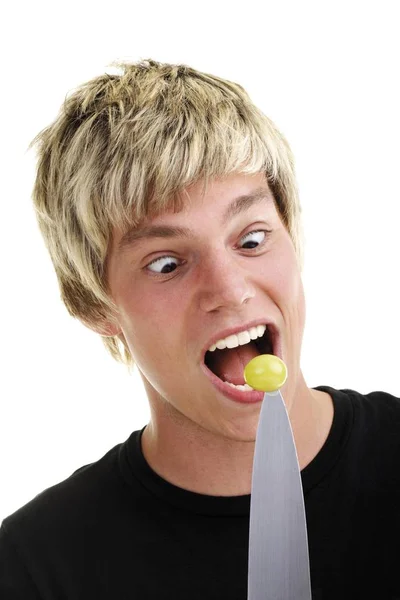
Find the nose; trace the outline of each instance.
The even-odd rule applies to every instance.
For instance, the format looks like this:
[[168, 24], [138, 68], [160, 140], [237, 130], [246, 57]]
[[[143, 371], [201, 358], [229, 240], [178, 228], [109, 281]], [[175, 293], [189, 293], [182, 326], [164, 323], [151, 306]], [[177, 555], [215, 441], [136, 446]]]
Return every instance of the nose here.
[[233, 256], [219, 254], [210, 258], [203, 264], [203, 271], [200, 283], [200, 308], [205, 312], [212, 312], [223, 309], [234, 310], [241, 308], [244, 303], [255, 296], [255, 288], [251, 281], [251, 277], [248, 271], [243, 268]]

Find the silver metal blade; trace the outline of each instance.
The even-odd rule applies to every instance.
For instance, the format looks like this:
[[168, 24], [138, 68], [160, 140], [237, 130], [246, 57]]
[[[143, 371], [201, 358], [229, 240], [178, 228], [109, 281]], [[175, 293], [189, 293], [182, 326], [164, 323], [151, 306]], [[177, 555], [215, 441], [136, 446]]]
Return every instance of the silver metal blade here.
[[280, 391], [265, 394], [261, 409], [255, 446], [250, 512], [248, 591], [248, 600], [311, 600], [310, 574], [305, 510], [301, 478], [296, 449], [288, 414]]

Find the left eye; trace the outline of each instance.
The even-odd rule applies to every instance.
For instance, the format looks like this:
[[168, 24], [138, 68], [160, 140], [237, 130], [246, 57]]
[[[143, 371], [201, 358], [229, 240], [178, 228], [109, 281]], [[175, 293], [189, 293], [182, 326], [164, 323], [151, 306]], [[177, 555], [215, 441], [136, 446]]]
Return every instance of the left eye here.
[[245, 249], [251, 249], [255, 248], [264, 242], [267, 233], [263, 230], [258, 230], [250, 232], [241, 238], [242, 247], [247, 245]]

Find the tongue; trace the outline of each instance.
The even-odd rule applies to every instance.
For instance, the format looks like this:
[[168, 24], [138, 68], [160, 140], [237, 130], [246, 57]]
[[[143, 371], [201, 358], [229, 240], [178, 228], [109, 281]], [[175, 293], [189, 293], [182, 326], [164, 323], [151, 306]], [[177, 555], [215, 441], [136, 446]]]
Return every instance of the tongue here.
[[218, 377], [224, 381], [230, 382], [236, 385], [242, 385], [245, 383], [243, 374], [244, 368], [249, 361], [260, 354], [255, 344], [251, 342], [245, 345], [232, 349], [225, 349], [221, 351], [216, 350], [212, 354], [212, 370]]

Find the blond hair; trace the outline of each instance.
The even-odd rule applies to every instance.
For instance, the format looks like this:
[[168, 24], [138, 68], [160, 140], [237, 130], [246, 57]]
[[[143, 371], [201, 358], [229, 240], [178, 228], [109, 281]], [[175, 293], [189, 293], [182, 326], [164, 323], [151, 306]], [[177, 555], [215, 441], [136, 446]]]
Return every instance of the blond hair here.
[[[114, 63], [121, 74], [104, 74], [83, 84], [67, 97], [56, 120], [36, 136], [31, 145], [36, 147], [38, 158], [33, 200], [38, 223], [57, 275], [62, 299], [69, 313], [89, 326], [114, 322], [117, 309], [110, 295], [107, 283], [106, 262], [113, 226], [123, 231], [139, 223], [145, 217], [172, 208], [178, 211], [184, 201], [181, 192], [192, 183], [204, 179], [205, 189], [210, 178], [234, 173], [265, 173], [278, 210], [293, 242], [300, 268], [303, 269], [303, 236], [293, 159], [288, 143], [272, 122], [253, 104], [245, 90], [237, 84], [183, 65], [163, 64], [150, 59], [134, 63]], [[133, 362], [126, 340], [102, 335], [102, 340], [113, 358], [131, 367]]]

